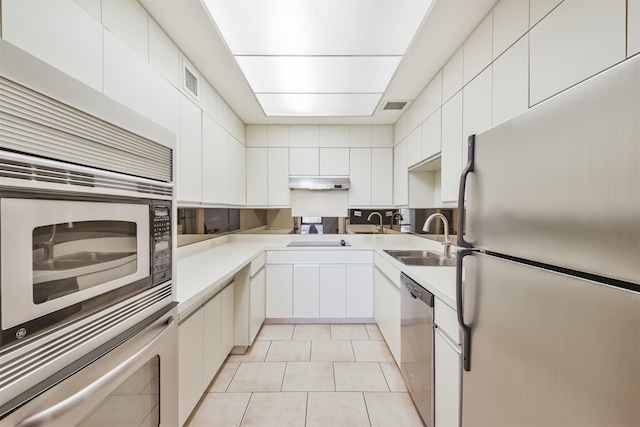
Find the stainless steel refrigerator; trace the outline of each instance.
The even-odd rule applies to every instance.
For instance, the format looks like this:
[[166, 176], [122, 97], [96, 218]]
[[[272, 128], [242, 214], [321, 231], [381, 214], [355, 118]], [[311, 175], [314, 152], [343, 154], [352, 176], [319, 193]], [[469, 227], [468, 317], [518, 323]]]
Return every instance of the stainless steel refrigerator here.
[[469, 161], [461, 178], [460, 201], [466, 196], [466, 211], [459, 206], [460, 223], [466, 226], [457, 243], [466, 248], [458, 257], [458, 314], [463, 341], [462, 426], [640, 426], [640, 56], [636, 56], [549, 99], [518, 116], [487, 131], [469, 138]]

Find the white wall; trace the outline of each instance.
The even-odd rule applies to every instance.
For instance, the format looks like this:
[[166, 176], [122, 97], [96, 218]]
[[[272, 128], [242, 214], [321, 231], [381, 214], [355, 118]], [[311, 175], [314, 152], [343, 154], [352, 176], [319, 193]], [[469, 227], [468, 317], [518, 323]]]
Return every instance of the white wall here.
[[[440, 146], [441, 164], [440, 179], [431, 179], [441, 187], [434, 192], [433, 207], [456, 204], [459, 177], [467, 156], [467, 139], [469, 135], [481, 132], [516, 115], [640, 51], [640, 2], [636, 0], [622, 0], [501, 0], [493, 9], [400, 118], [394, 128], [394, 144], [409, 143], [408, 169], [437, 157]], [[422, 152], [411, 148], [419, 135], [422, 141]], [[420, 181], [420, 174], [416, 174], [408, 183]], [[402, 175], [405, 171], [396, 171], [396, 177]], [[440, 133], [436, 127], [439, 119]], [[409, 199], [409, 206], [415, 205]]]

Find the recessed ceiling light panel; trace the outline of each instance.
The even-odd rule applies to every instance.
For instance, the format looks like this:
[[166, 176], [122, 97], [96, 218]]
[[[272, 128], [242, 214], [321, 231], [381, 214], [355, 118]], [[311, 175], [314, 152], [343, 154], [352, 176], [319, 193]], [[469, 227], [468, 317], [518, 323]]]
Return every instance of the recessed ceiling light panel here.
[[433, 0], [203, 0], [231, 51], [235, 55], [403, 55], [419, 27]]
[[257, 98], [267, 116], [304, 116], [315, 117], [360, 116], [371, 116], [373, 113], [381, 97], [381, 94], [256, 94]]
[[400, 61], [401, 57], [307, 57], [237, 56], [237, 61], [253, 91], [259, 93], [382, 93], [388, 85]]

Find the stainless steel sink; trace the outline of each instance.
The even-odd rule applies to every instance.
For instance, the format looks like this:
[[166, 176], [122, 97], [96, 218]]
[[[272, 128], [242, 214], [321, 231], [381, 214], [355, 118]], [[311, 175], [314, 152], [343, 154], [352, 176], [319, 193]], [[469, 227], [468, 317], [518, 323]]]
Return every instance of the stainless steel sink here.
[[445, 257], [435, 252], [423, 250], [385, 250], [385, 252], [406, 265], [417, 266], [442, 266], [455, 267], [456, 263], [455, 259]]
[[88, 266], [112, 261], [127, 257], [136, 253], [134, 252], [80, 252], [47, 260], [37, 261], [33, 263], [33, 269], [37, 271], [67, 270], [71, 269], [80, 268]]

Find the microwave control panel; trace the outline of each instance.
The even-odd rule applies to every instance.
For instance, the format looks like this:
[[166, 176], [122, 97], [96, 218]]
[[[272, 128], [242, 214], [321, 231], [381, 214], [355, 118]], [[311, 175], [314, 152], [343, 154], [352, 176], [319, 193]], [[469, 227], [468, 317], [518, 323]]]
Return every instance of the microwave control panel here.
[[153, 267], [153, 282], [157, 283], [165, 281], [171, 278], [172, 261], [171, 256], [171, 204], [165, 205], [154, 205], [151, 207], [152, 211], [152, 221]]

